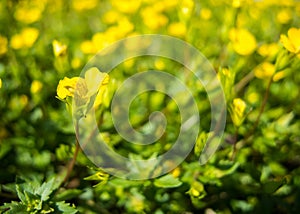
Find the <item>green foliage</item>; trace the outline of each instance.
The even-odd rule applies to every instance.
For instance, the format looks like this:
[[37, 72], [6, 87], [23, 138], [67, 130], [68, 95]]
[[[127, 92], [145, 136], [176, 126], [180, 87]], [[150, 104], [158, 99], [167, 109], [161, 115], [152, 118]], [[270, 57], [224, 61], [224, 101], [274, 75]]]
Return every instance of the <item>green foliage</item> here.
[[[61, 183], [53, 178], [48, 181], [41, 184], [35, 180], [33, 181], [29, 179], [17, 179], [15, 187], [16, 192], [21, 202], [12, 201], [11, 203], [4, 203], [4, 205], [0, 207], [1, 211], [8, 211], [4, 213], [71, 213], [75, 213], [77, 212], [75, 207], [61, 200], [54, 200], [53, 197], [54, 191], [58, 188]], [[68, 195], [74, 195], [74, 190], [73, 192]]]
[[[300, 213], [300, 104], [299, 100], [300, 70], [299, 46], [300, 4], [298, 0], [235, 0], [231, 1], [219, 0], [102, 0], [60, 0], [56, 1], [44, 0], [1, 0], [0, 6], [0, 212], [8, 213], [157, 213]], [[161, 34], [175, 36], [191, 44], [204, 54], [215, 69], [223, 88], [227, 104], [226, 125], [219, 149], [205, 165], [200, 165], [199, 157], [209, 136], [215, 134], [210, 131], [211, 117], [210, 103], [203, 85], [183, 66], [171, 60], [160, 57], [148, 56], [139, 57], [120, 63], [110, 74], [110, 81], [100, 109], [96, 114], [100, 131], [105, 143], [120, 154], [132, 160], [131, 168], [134, 172], [143, 166], [133, 164], [133, 160], [155, 158], [169, 151], [180, 133], [180, 112], [175, 101], [159, 92], [151, 92], [138, 95], [131, 104], [129, 116], [132, 127], [143, 133], [154, 133], [156, 127], [148, 121], [153, 111], [161, 111], [167, 119], [166, 131], [157, 142], [146, 146], [133, 144], [125, 140], [117, 133], [111, 118], [110, 106], [113, 95], [124, 80], [134, 74], [148, 70], [162, 70], [174, 75], [190, 88], [200, 113], [199, 135], [194, 148], [185, 160], [171, 172], [157, 178], [142, 181], [126, 180], [107, 174], [104, 169], [97, 168], [76, 145], [73, 123], [70, 112], [72, 97], [62, 101], [57, 98], [56, 85], [65, 77], [72, 78], [78, 76], [85, 65], [97, 51], [120, 39], [137, 34]], [[161, 171], [162, 165], [158, 164], [143, 172], [147, 175]], [[78, 150], [76, 161], [71, 161]], [[296, 37], [290, 38], [294, 31]], [[186, 56], [187, 61], [192, 57]]]

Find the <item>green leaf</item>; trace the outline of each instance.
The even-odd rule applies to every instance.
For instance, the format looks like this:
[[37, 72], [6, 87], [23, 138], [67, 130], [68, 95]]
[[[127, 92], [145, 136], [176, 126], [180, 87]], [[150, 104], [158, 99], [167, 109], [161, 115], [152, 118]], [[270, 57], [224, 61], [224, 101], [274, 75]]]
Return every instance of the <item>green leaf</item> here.
[[61, 202], [57, 202], [56, 205], [58, 210], [62, 213], [70, 214], [74, 214], [78, 212], [75, 207], [71, 206], [70, 205], [69, 203]]
[[26, 211], [27, 207], [27, 206], [21, 203], [13, 201], [14, 202], [9, 203], [5, 203], [4, 205], [0, 207], [0, 211], [6, 211], [5, 214], [17, 214], [15, 213], [21, 214], [25, 214], [29, 212]]
[[267, 182], [263, 184], [263, 189], [265, 193], [270, 194], [274, 193], [277, 189], [279, 189], [282, 185], [286, 183], [286, 180], [284, 179], [277, 181], [276, 180], [268, 181]]
[[64, 190], [60, 193], [55, 196], [54, 200], [58, 201], [62, 201], [69, 200], [78, 196], [82, 193], [82, 190], [76, 189], [67, 189], [69, 190]]
[[172, 175], [168, 174], [169, 175], [166, 175], [157, 179], [155, 179], [154, 184], [155, 186], [159, 187], [168, 188], [172, 188], [180, 186], [182, 183], [178, 178], [174, 178]]

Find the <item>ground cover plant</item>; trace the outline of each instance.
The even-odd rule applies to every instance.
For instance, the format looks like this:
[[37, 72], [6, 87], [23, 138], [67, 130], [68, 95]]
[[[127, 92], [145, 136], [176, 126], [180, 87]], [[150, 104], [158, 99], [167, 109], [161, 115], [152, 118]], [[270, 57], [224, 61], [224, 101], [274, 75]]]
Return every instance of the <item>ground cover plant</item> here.
[[[206, 213], [300, 213], [300, 208], [300, 73], [300, 2], [296, 0], [138, 0], [56, 0], [1, 0], [0, 5], [0, 203], [0, 213]], [[130, 160], [154, 158], [168, 151], [173, 145], [180, 132], [180, 112], [177, 105], [170, 97], [156, 91], [140, 94], [130, 105], [129, 117], [133, 127], [142, 133], [154, 133], [155, 129], [148, 120], [152, 112], [160, 111], [165, 115], [167, 122], [164, 133], [154, 145], [135, 145], [121, 137], [111, 118], [111, 106], [113, 97], [119, 87], [127, 78], [147, 70], [164, 71], [177, 77], [189, 87], [199, 110], [199, 132], [193, 148], [184, 161], [165, 174], [152, 179], [138, 180], [125, 179], [109, 174], [104, 168], [98, 167], [85, 155], [76, 137], [76, 128], [73, 123], [72, 102], [93, 102], [79, 111], [78, 118], [83, 118], [89, 109], [95, 109], [99, 131], [106, 144]], [[211, 103], [203, 85], [190, 76], [191, 72], [178, 62], [160, 56], [143, 56], [125, 60], [108, 73], [98, 68], [87, 69], [84, 76], [80, 74], [93, 55], [122, 39], [144, 34], [168, 35], [184, 41], [199, 50], [212, 66], [222, 86], [226, 103], [225, 117], [226, 125], [217, 150], [205, 164], [198, 163], [207, 139], [214, 133], [210, 132], [211, 118]], [[90, 87], [95, 79], [101, 80], [97, 89]], [[178, 97], [184, 103], [185, 96]], [[169, 166], [175, 163], [164, 163]], [[184, 60], [189, 61], [190, 55]], [[156, 174], [150, 170], [149, 174]]]

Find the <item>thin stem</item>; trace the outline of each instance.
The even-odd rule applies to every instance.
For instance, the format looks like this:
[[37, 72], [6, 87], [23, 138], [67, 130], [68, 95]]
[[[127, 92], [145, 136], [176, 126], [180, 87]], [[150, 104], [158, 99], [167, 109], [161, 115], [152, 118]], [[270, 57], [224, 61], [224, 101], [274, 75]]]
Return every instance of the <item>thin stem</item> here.
[[238, 141], [238, 127], [235, 128], [234, 141], [233, 146], [233, 150], [231, 158], [231, 161], [233, 161], [236, 155], [237, 151], [237, 146], [236, 145]]
[[[80, 146], [77, 136], [76, 137], [76, 146], [75, 151], [73, 157], [68, 165], [67, 172], [65, 177], [63, 181], [64, 186], [66, 186], [70, 176], [75, 164], [80, 148]], [[79, 128], [77, 122], [76, 125], [76, 135], [78, 135]]]
[[269, 95], [271, 83], [272, 83], [272, 77], [271, 77], [268, 83], [266, 91], [264, 97], [263, 101], [260, 108], [259, 114], [255, 122], [253, 127], [252, 132], [253, 133], [257, 127], [263, 112], [264, 112], [265, 106], [266, 106]]
[[256, 129], [258, 125], [265, 108], [265, 106], [266, 106], [270, 91], [270, 87], [272, 83], [273, 78], [271, 77], [269, 80], [266, 90], [266, 92], [265, 92], [263, 101], [260, 107], [259, 113], [256, 119], [256, 121], [255, 121], [251, 131], [245, 136], [244, 141], [247, 141], [249, 137], [253, 134]]

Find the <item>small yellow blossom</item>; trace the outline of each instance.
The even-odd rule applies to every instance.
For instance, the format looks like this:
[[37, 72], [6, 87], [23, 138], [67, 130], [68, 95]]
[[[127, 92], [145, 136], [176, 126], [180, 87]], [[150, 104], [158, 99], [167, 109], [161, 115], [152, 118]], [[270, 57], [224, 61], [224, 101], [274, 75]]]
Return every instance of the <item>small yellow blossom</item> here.
[[60, 80], [57, 89], [57, 94], [58, 98], [63, 100], [64, 99], [67, 97], [73, 97], [74, 95], [76, 85], [79, 78], [80, 77], [76, 77], [70, 78], [66, 77], [62, 80]]
[[97, 5], [98, 4], [98, 0], [72, 0], [72, 7], [77, 11], [89, 10], [95, 8]]
[[235, 126], [238, 127], [240, 126], [245, 118], [246, 104], [243, 100], [239, 98], [235, 98], [233, 101], [231, 108], [231, 112], [230, 110], [232, 120]]
[[247, 97], [247, 101], [251, 104], [256, 104], [259, 100], [260, 97], [258, 93], [256, 92], [252, 92], [248, 94]]
[[0, 77], [0, 90], [2, 87], [2, 79]]
[[238, 54], [243, 55], [248, 55], [252, 54], [255, 50], [257, 45], [255, 37], [247, 30], [245, 29], [231, 29], [229, 33], [229, 39], [231, 40], [233, 48]]
[[192, 14], [192, 11], [194, 7], [194, 3], [195, 4], [193, 0], [182, 0], [180, 7], [181, 7], [181, 12], [186, 16], [188, 16]]
[[19, 7], [16, 11], [14, 15], [15, 19], [21, 22], [28, 24], [38, 21], [41, 17], [42, 11], [41, 9], [36, 7], [30, 8]]
[[40, 81], [36, 80], [35, 80], [31, 83], [31, 87], [30, 90], [32, 94], [36, 94], [36, 93], [40, 92], [43, 86], [43, 85]]
[[7, 38], [0, 35], [0, 55], [2, 55], [6, 53], [7, 51], [7, 42], [8, 44]]
[[164, 15], [161, 13], [154, 10], [153, 7], [147, 7], [142, 10], [141, 11], [141, 15], [143, 19], [144, 24], [150, 29], [152, 30], [156, 30], [161, 27], [165, 26], [168, 22], [168, 18]]
[[80, 67], [82, 63], [80, 59], [78, 58], [73, 58], [71, 62], [71, 65], [73, 69], [76, 69]]
[[275, 65], [274, 65], [271, 63], [267, 62], [263, 62], [263, 63], [259, 65], [254, 69], [254, 73], [257, 78], [264, 79], [271, 77], [275, 72]]
[[290, 22], [292, 19], [292, 12], [290, 10], [286, 9], [283, 10], [282, 10], [277, 14], [277, 18], [278, 22], [282, 24], [286, 24]]
[[107, 86], [109, 82], [109, 74], [100, 72], [96, 67], [93, 67], [88, 70], [85, 73], [84, 79], [80, 77], [74, 77], [70, 79], [66, 77], [62, 80], [60, 80], [57, 89], [57, 97], [62, 100], [66, 99], [68, 97], [73, 97], [76, 92], [75, 101], [77, 105], [85, 104], [93, 95], [97, 94], [95, 99], [94, 106], [95, 107], [99, 106], [103, 101], [103, 96], [106, 90]]
[[110, 10], [104, 14], [103, 19], [104, 23], [109, 24], [113, 24], [115, 23], [120, 19], [121, 15], [119, 12], [112, 10]]
[[187, 29], [186, 28], [185, 24], [181, 22], [177, 22], [175, 23], [171, 23], [168, 27], [168, 33], [173, 36], [177, 37], [181, 37], [181, 38], [185, 36], [186, 34]]
[[292, 53], [299, 54], [300, 52], [300, 29], [294, 28], [290, 28], [288, 31], [288, 36], [284, 35], [282, 35], [280, 36], [280, 40], [283, 45], [286, 49]]
[[111, 5], [119, 11], [123, 13], [133, 14], [134, 13], [138, 10], [141, 4], [141, 0], [111, 0]]
[[181, 174], [181, 171], [179, 167], [176, 167], [175, 169], [171, 171], [172, 176], [176, 178], [180, 176], [179, 175]]
[[212, 14], [211, 10], [207, 8], [202, 8], [204, 9], [201, 9], [200, 13], [200, 17], [205, 20], [209, 20], [211, 18]]
[[277, 43], [271, 43], [269, 44], [264, 44], [259, 47], [258, 50], [257, 50], [260, 55], [264, 57], [271, 57], [275, 56], [278, 52], [279, 51], [279, 47]]
[[278, 73], [274, 74], [273, 79], [274, 82], [276, 82], [285, 77], [286, 76], [286, 72], [284, 71], [279, 71], [281, 72], [276, 72]]
[[85, 54], [93, 54], [97, 52], [97, 50], [94, 45], [92, 41], [88, 40], [83, 41], [80, 45], [80, 50]]
[[158, 59], [156, 60], [155, 60], [154, 64], [155, 68], [161, 71], [165, 69], [166, 65], [165, 65], [164, 61], [160, 60], [162, 59]]
[[53, 52], [56, 58], [57, 57], [66, 55], [67, 47], [66, 45], [56, 40], [55, 40], [52, 42]]
[[16, 34], [13, 36], [12, 37], [10, 43], [12, 47], [12, 48], [17, 49], [24, 48], [28, 48], [32, 47], [32, 46], [38, 37], [39, 33], [39, 30], [35, 28], [28, 27], [28, 28], [23, 29], [20, 34]]

